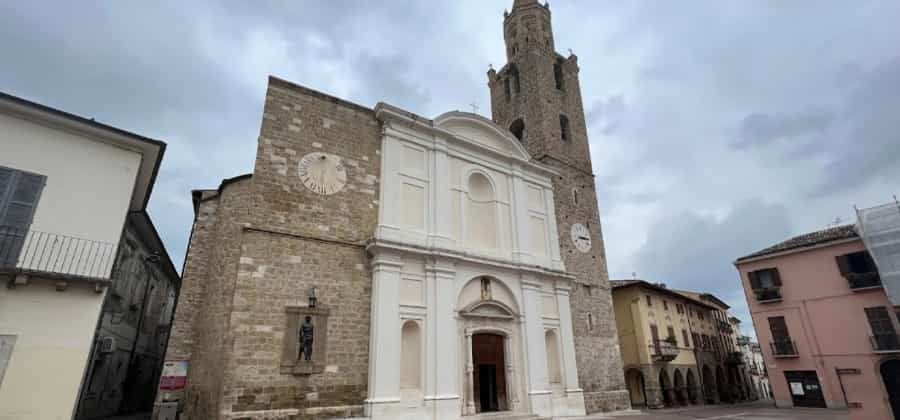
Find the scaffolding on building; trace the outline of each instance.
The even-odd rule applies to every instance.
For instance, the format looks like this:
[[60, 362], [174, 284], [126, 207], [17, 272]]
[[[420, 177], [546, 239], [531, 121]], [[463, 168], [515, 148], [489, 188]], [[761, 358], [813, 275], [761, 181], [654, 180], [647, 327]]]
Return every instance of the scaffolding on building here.
[[900, 205], [895, 196], [893, 203], [886, 204], [865, 209], [856, 209], [858, 222], [857, 226], [858, 232], [862, 238], [869, 253], [875, 262], [885, 290], [891, 303], [896, 306], [900, 304]]

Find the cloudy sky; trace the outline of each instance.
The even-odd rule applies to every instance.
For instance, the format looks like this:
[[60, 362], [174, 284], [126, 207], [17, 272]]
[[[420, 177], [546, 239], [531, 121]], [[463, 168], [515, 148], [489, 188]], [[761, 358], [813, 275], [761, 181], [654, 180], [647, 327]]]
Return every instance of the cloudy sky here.
[[[676, 287], [711, 291], [733, 305], [747, 322], [746, 307], [732, 260], [794, 234], [826, 227], [837, 218], [852, 221], [853, 207], [880, 204], [900, 192], [900, 43], [900, 1], [645, 1], [557, 0], [551, 5], [558, 51], [573, 50], [578, 56], [612, 279], [638, 277]], [[477, 102], [481, 113], [490, 115], [485, 70], [503, 65], [502, 12], [513, 0], [454, 0], [223, 2], [196, 0], [188, 2], [72, 2], [0, 1], [0, 90], [168, 142], [169, 147], [149, 209], [177, 265], [181, 265], [192, 220], [190, 189], [216, 187], [221, 179], [252, 171], [267, 76], [271, 74], [370, 106], [382, 100], [430, 117]]]

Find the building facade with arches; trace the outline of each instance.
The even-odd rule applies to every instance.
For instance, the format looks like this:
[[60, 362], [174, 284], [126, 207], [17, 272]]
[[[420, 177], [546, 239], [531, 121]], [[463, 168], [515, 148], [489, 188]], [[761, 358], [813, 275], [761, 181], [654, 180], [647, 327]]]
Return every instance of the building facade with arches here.
[[575, 277], [565, 272], [560, 253], [551, 179], [557, 172], [536, 162], [512, 135], [487, 119], [470, 113], [448, 112], [431, 121], [382, 103], [375, 111], [384, 124], [381, 194], [385, 199], [380, 209], [375, 239], [366, 247], [372, 259], [373, 297], [371, 357], [367, 411], [372, 418], [448, 418], [494, 411], [508, 411], [550, 416], [572, 416], [586, 414], [579, 382], [569, 297]]
[[736, 319], [727, 313], [728, 306], [712, 295], [666, 288], [665, 285], [635, 279], [611, 281], [626, 384], [633, 406], [655, 408], [743, 401], [754, 399], [755, 393], [750, 382], [743, 356], [739, 351]]

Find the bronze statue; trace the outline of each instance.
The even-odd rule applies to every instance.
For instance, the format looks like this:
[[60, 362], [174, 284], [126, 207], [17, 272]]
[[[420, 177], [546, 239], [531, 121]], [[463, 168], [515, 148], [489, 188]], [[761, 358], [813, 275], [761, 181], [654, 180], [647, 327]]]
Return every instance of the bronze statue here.
[[299, 343], [300, 351], [298, 357], [298, 359], [302, 357], [306, 362], [311, 362], [314, 337], [314, 327], [310, 316], [306, 316], [299, 329]]

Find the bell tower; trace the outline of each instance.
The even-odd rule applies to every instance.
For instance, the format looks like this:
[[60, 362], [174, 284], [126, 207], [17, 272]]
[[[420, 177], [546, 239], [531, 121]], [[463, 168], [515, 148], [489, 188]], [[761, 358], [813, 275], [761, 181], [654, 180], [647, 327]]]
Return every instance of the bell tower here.
[[555, 169], [559, 173], [553, 179], [559, 241], [566, 270], [577, 277], [570, 292], [571, 311], [580, 384], [588, 412], [624, 409], [631, 405], [625, 385], [608, 276], [607, 265], [583, 105], [581, 96], [577, 56], [571, 53], [566, 57], [556, 52], [549, 4], [541, 4], [536, 0], [515, 0], [511, 11], [505, 13], [503, 25], [507, 62], [499, 71], [491, 69], [488, 76], [494, 122], [510, 131], [529, 151], [533, 159]]

